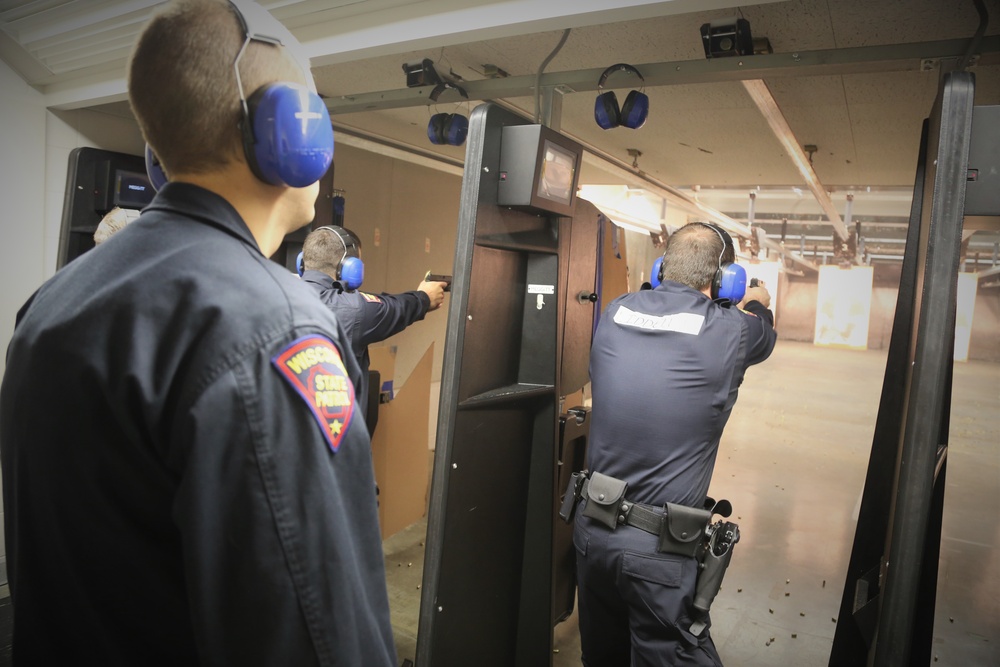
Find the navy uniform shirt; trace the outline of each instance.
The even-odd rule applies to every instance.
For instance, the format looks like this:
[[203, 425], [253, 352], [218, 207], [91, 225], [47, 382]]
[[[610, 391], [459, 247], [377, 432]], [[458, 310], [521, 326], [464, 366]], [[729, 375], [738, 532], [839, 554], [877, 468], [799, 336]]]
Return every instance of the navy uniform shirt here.
[[387, 600], [368, 434], [353, 394], [360, 372], [334, 317], [296, 277], [265, 257], [236, 211], [222, 198], [190, 184], [168, 183], [136, 222], [55, 274], [19, 313], [0, 394], [0, 430], [8, 571], [16, 621], [12, 645], [15, 663], [54, 665], [83, 661], [103, 665], [397, 665]]
[[358, 399], [363, 411], [367, 408], [368, 372], [370, 364], [368, 345], [384, 340], [423, 319], [430, 307], [430, 297], [420, 290], [393, 295], [383, 293], [378, 295], [357, 291], [346, 291], [341, 283], [320, 271], [307, 270], [303, 272], [302, 279], [317, 292], [323, 302], [332, 310], [343, 325], [351, 347], [360, 364], [362, 372], [362, 381]]
[[590, 365], [592, 388], [592, 420], [588, 450], [588, 469], [627, 481], [630, 501], [660, 506], [667, 502], [700, 507], [708, 491], [719, 442], [747, 367], [767, 359], [776, 341], [771, 312], [756, 301], [747, 304], [748, 313], [715, 303], [699, 291], [669, 280], [655, 289], [626, 294], [611, 302], [601, 317], [593, 342]]

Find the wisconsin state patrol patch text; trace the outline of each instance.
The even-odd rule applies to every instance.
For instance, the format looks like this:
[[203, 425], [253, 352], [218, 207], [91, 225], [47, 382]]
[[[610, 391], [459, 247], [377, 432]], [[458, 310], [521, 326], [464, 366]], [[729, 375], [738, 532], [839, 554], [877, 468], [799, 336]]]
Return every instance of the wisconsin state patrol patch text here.
[[354, 388], [344, 366], [339, 352], [330, 340], [322, 336], [312, 335], [295, 340], [272, 359], [273, 365], [303, 399], [318, 422], [332, 451], [337, 451], [353, 415], [355, 401]]

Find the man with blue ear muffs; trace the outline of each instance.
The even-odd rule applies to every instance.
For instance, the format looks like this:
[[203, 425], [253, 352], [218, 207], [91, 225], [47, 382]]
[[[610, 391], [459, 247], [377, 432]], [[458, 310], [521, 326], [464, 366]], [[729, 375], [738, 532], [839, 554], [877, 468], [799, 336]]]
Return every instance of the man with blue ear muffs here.
[[398, 666], [390, 620], [369, 436], [355, 393], [361, 371], [335, 317], [298, 278], [270, 259], [286, 235], [314, 219], [318, 182], [333, 161], [332, 125], [305, 61], [295, 58], [292, 33], [260, 6], [249, 1], [179, 0], [162, 4], [143, 28], [129, 61], [128, 91], [130, 106], [162, 172], [157, 193], [138, 219], [55, 274], [19, 311], [0, 393], [0, 425], [8, 580], [14, 612], [13, 664], [34, 665], [353, 665]]
[[364, 267], [361, 256], [361, 241], [353, 231], [340, 226], [333, 225], [316, 228], [309, 234], [304, 242], [298, 268], [303, 281], [312, 287], [323, 302], [334, 312], [344, 328], [349, 345], [360, 365], [362, 372], [362, 380], [358, 395], [358, 404], [364, 412], [367, 408], [370, 359], [368, 346], [386, 339], [402, 331], [412, 324], [423, 319], [427, 313], [439, 309], [443, 302], [447, 282], [421, 281], [416, 290], [395, 294], [376, 294], [360, 291], [364, 275]]
[[653, 287], [621, 296], [608, 305], [595, 332], [591, 354], [592, 413], [585, 474], [580, 472], [567, 491], [578, 500], [563, 517], [574, 522], [582, 660], [587, 667], [703, 665], [719, 667], [722, 663], [711, 636], [709, 610], [740, 534], [736, 523], [711, 522], [714, 515], [729, 516], [733, 508], [727, 500], [716, 502], [707, 496], [720, 440], [747, 368], [768, 358], [776, 341], [768, 291], [761, 285], [746, 287], [746, 272], [735, 263], [735, 248], [727, 232], [709, 223], [690, 223], [670, 235]]

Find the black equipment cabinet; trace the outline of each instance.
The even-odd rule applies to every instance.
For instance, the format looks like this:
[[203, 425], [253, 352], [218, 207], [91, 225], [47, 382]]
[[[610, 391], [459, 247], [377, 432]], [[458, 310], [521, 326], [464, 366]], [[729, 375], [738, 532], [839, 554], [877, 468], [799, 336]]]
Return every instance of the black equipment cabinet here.
[[[83, 146], [70, 151], [57, 258], [58, 269], [94, 247], [93, 235], [105, 214], [115, 206], [140, 210], [153, 198], [153, 191], [146, 174], [145, 159], [140, 156]], [[320, 226], [334, 224], [333, 189], [334, 165], [328, 171], [320, 181], [320, 192], [315, 205], [316, 215], [311, 224], [287, 235], [271, 259], [292, 271], [296, 271], [295, 260], [310, 229]]]
[[[146, 178], [144, 157], [87, 147], [81, 147], [70, 152], [57, 258], [57, 269], [94, 247], [93, 235], [104, 215], [116, 205], [126, 208], [141, 209], [152, 197], [152, 187]], [[121, 201], [122, 175], [137, 175], [148, 189], [143, 199], [130, 202]]]
[[595, 290], [599, 212], [588, 202], [573, 199], [573, 216], [497, 204], [504, 127], [529, 125], [527, 120], [492, 104], [483, 104], [471, 114], [444, 361], [427, 534], [416, 661], [418, 667], [467, 664], [472, 654], [481, 667], [537, 666], [551, 663], [553, 626], [572, 612], [575, 580], [571, 527], [557, 519], [560, 496], [571, 471], [582, 468], [590, 413], [579, 407], [560, 415], [562, 398], [580, 389], [586, 381], [594, 311], [591, 295]]

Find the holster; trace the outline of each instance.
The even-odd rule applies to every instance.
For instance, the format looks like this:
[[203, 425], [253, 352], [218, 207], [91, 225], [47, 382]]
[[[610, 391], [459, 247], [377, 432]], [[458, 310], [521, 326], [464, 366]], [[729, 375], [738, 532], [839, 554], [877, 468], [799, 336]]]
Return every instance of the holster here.
[[698, 557], [704, 546], [706, 531], [713, 513], [707, 510], [667, 503], [665, 513], [661, 520], [661, 525], [657, 550], [660, 552], [694, 557]]
[[617, 527], [619, 510], [627, 489], [627, 483], [623, 481], [593, 471], [589, 477], [587, 489], [587, 503], [583, 511], [584, 516], [591, 518], [602, 523], [612, 530]]
[[563, 498], [559, 512], [559, 516], [567, 523], [572, 523], [578, 502], [582, 494], [583, 485], [587, 478], [588, 474], [586, 470], [574, 472], [571, 476]]
[[716, 596], [720, 590], [723, 579], [732, 557], [733, 549], [740, 538], [738, 524], [720, 521], [712, 526], [709, 542], [700, 566], [693, 606], [699, 616], [690, 627], [690, 632], [698, 637], [706, 626], [705, 620]]

